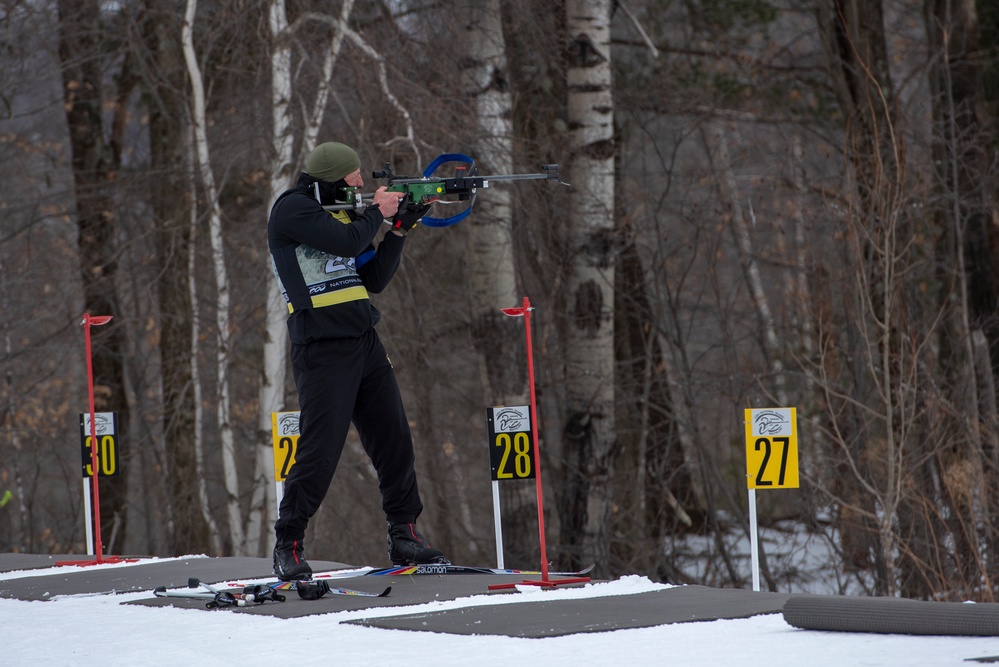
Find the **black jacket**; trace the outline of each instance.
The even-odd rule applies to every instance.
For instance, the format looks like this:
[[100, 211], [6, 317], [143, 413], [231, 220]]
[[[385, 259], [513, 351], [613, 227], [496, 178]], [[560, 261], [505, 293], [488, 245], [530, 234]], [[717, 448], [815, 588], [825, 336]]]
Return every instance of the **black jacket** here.
[[272, 207], [268, 224], [268, 243], [274, 271], [289, 306], [288, 328], [292, 344], [305, 344], [316, 340], [358, 337], [375, 325], [381, 316], [369, 301], [368, 294], [381, 292], [391, 280], [400, 262], [405, 237], [387, 233], [376, 250], [372, 242], [384, 220], [378, 206], [368, 206], [360, 215], [352, 211], [328, 212], [315, 197], [312, 178], [302, 173], [296, 186], [282, 194]]

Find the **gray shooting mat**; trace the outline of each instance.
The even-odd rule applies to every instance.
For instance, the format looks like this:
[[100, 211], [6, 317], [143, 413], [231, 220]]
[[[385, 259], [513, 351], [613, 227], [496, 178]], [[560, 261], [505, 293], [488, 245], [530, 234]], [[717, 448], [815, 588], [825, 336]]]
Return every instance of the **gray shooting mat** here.
[[762, 614], [780, 613], [790, 595], [688, 585], [631, 595], [480, 606], [377, 618], [352, 620], [347, 623], [379, 628], [437, 632], [468, 635], [499, 635], [515, 637], [538, 638], [633, 628], [641, 628], [681, 622], [744, 618]]
[[[195, 577], [208, 582], [237, 578], [263, 578], [272, 576], [272, 560], [261, 558], [220, 558], [192, 557], [171, 560], [141, 559], [136, 563], [118, 567], [104, 565], [92, 566], [63, 566], [50, 573], [6, 579], [0, 573], [0, 597], [27, 600], [48, 600], [57, 595], [77, 595], [149, 591], [158, 586], [165, 586], [169, 588], [186, 587], [189, 578]], [[30, 559], [26, 559], [20, 554], [0, 554], [0, 570], [7, 572], [45, 567], [55, 567], [57, 561], [69, 560], [94, 561], [93, 557], [33, 557], [37, 559], [53, 559], [49, 562], [35, 560], [39, 564], [32, 567]], [[346, 568], [343, 564], [326, 561], [314, 561], [315, 566], [328, 570]]]

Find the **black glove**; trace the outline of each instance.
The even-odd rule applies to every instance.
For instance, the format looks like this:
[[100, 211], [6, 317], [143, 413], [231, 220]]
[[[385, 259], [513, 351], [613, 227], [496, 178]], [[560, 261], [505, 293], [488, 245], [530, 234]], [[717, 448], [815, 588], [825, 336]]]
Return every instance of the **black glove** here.
[[420, 219], [431, 209], [430, 205], [402, 205], [392, 220], [392, 229], [397, 230], [401, 230], [405, 235], [410, 230], [415, 228], [418, 224]]

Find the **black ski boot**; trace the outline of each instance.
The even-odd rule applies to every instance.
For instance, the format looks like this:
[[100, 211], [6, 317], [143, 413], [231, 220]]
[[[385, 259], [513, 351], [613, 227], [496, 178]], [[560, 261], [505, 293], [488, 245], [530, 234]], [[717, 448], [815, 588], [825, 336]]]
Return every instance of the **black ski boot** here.
[[414, 523], [388, 523], [388, 554], [391, 561], [394, 565], [426, 564], [451, 564], [442, 552], [429, 546], [424, 538], [417, 530]]
[[289, 581], [312, 578], [312, 569], [305, 559], [302, 540], [282, 540], [278, 539], [273, 554], [274, 574], [283, 581]]

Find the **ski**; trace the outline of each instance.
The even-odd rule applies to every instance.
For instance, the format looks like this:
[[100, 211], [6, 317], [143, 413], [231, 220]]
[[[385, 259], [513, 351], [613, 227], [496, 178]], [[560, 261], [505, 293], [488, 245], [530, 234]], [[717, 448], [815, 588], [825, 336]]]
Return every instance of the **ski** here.
[[392, 589], [391, 585], [387, 587], [384, 590], [378, 593], [374, 593], [343, 588], [333, 587], [326, 584], [326, 592], [331, 594], [351, 596], [374, 597], [384, 597], [388, 596]]
[[260, 585], [244, 586], [242, 591], [234, 592], [227, 590], [222, 590], [206, 584], [195, 578], [191, 578], [188, 582], [188, 590], [169, 590], [164, 586], [157, 587], [152, 591], [156, 597], [179, 598], [202, 600], [206, 601], [206, 608], [211, 609], [222, 607], [233, 606], [245, 607], [254, 604], [262, 604], [268, 601], [284, 602], [286, 598], [269, 587]]
[[389, 586], [380, 592], [369, 592], [332, 586], [326, 581], [310, 580], [282, 581], [261, 584], [275, 591], [295, 589], [302, 599], [312, 600], [320, 598], [327, 594], [361, 597], [387, 597], [393, 588]]
[[[336, 587], [330, 583], [335, 580], [374, 576], [445, 575], [503, 575], [536, 576], [543, 575], [540, 570], [503, 569], [497, 568], [443, 564], [424, 564], [375, 568], [364, 568], [352, 570], [339, 570], [315, 573], [310, 579], [287, 581], [269, 579], [257, 582], [257, 585], [267, 586], [274, 590], [288, 590], [295, 588], [302, 599], [317, 599], [326, 594], [344, 595], [368, 597], [385, 597], [391, 592], [391, 586], [380, 592], [368, 592]], [[591, 565], [580, 570], [563, 572], [551, 571], [548, 575], [558, 577], [576, 577], [588, 575], [596, 566]], [[238, 588], [244, 585], [235, 581], [222, 584], [223, 588]]]
[[[409, 565], [378, 568], [366, 568], [355, 570], [339, 570], [314, 574], [312, 580], [327, 580], [351, 578], [367, 576], [437, 575], [516, 575], [537, 576], [543, 573], [539, 570], [504, 569], [475, 566], [470, 566], [447, 564], [424, 564], [420, 565]], [[563, 572], [549, 571], [550, 576], [583, 576], [589, 574], [595, 567], [594, 564], [577, 571], [567, 571]]]
[[[364, 571], [357, 571], [352, 574], [338, 572], [324, 573], [314, 575], [313, 579], [332, 578], [345, 578], [349, 576], [390, 576], [413, 575], [517, 575], [535, 576], [543, 574], [540, 570], [498, 569], [486, 567], [445, 564], [422, 564], [372, 569]], [[577, 571], [567, 572], [548, 572], [552, 576], [583, 576], [594, 570], [595, 564]]]
[[204, 600], [208, 609], [230, 606], [238, 606], [242, 607], [254, 604], [254, 601], [245, 599], [242, 594], [236, 594], [225, 592], [218, 594], [207, 592], [193, 592], [174, 590], [168, 590], [163, 586], [153, 589], [155, 597]]
[[[299, 581], [290, 582], [262, 583], [248, 585], [236, 584], [225, 584], [219, 589], [194, 578], [188, 580], [188, 590], [168, 590], [164, 585], [153, 589], [154, 596], [204, 600], [208, 609], [230, 606], [244, 607], [269, 601], [283, 602], [287, 599], [277, 591], [294, 589], [302, 599], [315, 600], [327, 594], [366, 597], [385, 597], [391, 592], [391, 586], [377, 593], [349, 589], [331, 586], [327, 582]], [[233, 588], [242, 590], [228, 590]]]

